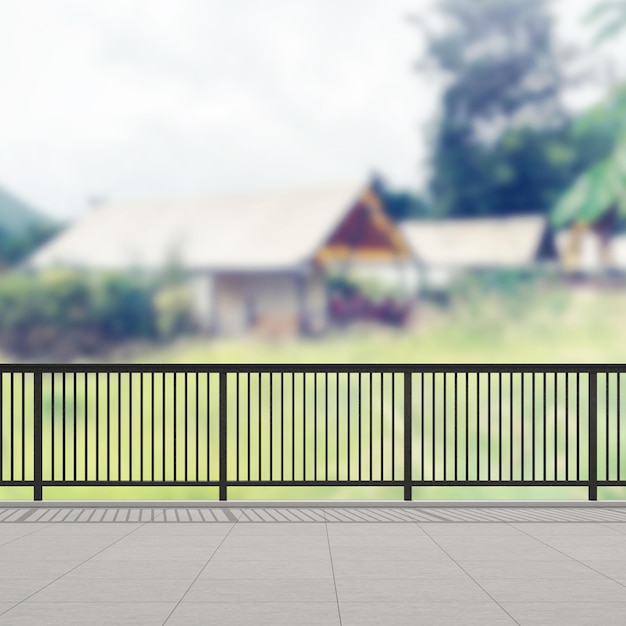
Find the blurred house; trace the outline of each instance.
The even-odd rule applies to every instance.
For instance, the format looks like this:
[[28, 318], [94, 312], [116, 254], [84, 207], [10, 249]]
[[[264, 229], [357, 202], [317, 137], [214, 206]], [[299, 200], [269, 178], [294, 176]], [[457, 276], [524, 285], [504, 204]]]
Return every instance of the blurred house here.
[[415, 258], [423, 266], [422, 287], [431, 290], [446, 289], [455, 278], [469, 271], [530, 268], [540, 261], [553, 259], [555, 254], [553, 242], [545, 219], [541, 216], [516, 216], [518, 217], [435, 220], [415, 220], [404, 222], [400, 227], [402, 234], [409, 243]]
[[586, 225], [578, 224], [559, 232], [554, 236], [561, 267], [567, 272], [584, 276], [593, 276], [607, 271], [622, 273], [626, 272], [626, 235], [617, 233], [613, 228], [603, 228], [601, 224]]
[[360, 192], [357, 186], [337, 186], [217, 196], [200, 200], [117, 201], [104, 203], [32, 256], [25, 265], [33, 270], [59, 266], [94, 269], [126, 270], [133, 268], [159, 271], [172, 262], [186, 273], [194, 296], [194, 310], [199, 325], [204, 331], [219, 334], [237, 334], [253, 327], [261, 327], [273, 332], [321, 332], [329, 323], [325, 270], [334, 264], [364, 261], [390, 262], [410, 259], [410, 250], [392, 221], [387, 218], [376, 196], [368, 188]]

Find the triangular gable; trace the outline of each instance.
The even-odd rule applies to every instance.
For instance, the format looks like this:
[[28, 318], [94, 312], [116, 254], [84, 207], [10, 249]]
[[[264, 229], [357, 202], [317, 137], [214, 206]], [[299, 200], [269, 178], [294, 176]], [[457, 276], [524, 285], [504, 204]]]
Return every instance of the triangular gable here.
[[317, 253], [316, 260], [322, 264], [336, 261], [357, 260], [378, 261], [406, 259], [411, 257], [411, 250], [400, 231], [384, 211], [378, 196], [369, 190], [364, 192], [355, 204], [347, 213]]

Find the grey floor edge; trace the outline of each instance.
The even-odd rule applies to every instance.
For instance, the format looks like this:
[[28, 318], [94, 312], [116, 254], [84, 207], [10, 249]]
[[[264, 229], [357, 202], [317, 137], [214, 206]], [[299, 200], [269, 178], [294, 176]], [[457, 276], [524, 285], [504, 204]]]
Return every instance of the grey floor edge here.
[[5, 500], [0, 502], [0, 508], [158, 508], [307, 508], [401, 508], [405, 509], [414, 508], [527, 508], [582, 508], [589, 509], [626, 508], [626, 500], [589, 501], [585, 500], [432, 500], [407, 501], [365, 500], [344, 501], [334, 500], [308, 500], [304, 501], [290, 500], [235, 500], [223, 501], [201, 500], [167, 500], [163, 501], [147, 500], [49, 500], [40, 501], [20, 500], [13, 501]]

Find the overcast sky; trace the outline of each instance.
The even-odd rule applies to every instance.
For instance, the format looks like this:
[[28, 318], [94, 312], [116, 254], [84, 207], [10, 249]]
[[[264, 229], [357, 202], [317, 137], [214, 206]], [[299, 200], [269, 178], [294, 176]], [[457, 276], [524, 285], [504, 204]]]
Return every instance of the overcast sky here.
[[[174, 196], [331, 182], [364, 181], [372, 170], [383, 172], [395, 186], [417, 188], [423, 181], [426, 163], [423, 129], [436, 111], [437, 91], [410, 71], [421, 50], [418, 34], [405, 17], [410, 13], [428, 14], [430, 0], [0, 0], [0, 184], [43, 210], [61, 217], [75, 216], [86, 210], [89, 197]], [[584, 47], [589, 41], [588, 31], [580, 26], [581, 17], [594, 0], [556, 0], [562, 39]], [[573, 98], [578, 107], [598, 96], [590, 90]]]

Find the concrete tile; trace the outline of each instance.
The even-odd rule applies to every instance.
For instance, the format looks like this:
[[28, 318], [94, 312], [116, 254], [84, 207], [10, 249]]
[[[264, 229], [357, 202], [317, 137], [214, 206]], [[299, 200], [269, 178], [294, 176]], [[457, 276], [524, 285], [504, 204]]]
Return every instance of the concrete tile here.
[[342, 536], [373, 535], [377, 536], [400, 537], [421, 537], [426, 536], [416, 523], [394, 522], [368, 523], [350, 522], [345, 523], [327, 523], [328, 533], [329, 537]]
[[204, 562], [197, 560], [188, 561], [159, 559], [142, 561], [130, 561], [108, 560], [97, 557], [80, 565], [74, 572], [78, 575], [96, 579], [114, 579], [133, 578], [150, 579], [171, 578], [184, 579], [190, 582], [198, 575], [204, 566]]
[[554, 542], [553, 548], [566, 555], [574, 559], [585, 562], [589, 560], [603, 560], [626, 561], [626, 546], [596, 545], [587, 545], [581, 540], [578, 544], [572, 543]]
[[598, 536], [614, 537], [620, 533], [615, 526], [623, 526], [626, 533], [626, 524], [594, 523], [533, 523], [512, 523], [511, 525], [520, 530], [533, 536], [542, 537], [576, 537], [583, 536], [600, 537]]
[[614, 531], [619, 533], [626, 534], [626, 521], [624, 522], [606, 522], [602, 524], [602, 527], [608, 528]]
[[570, 536], [572, 535], [543, 537], [540, 540], [551, 546], [566, 550], [575, 547], [591, 548], [601, 550], [614, 550], [626, 552], [626, 535], [616, 534], [609, 536], [594, 536], [590, 535]]
[[445, 543], [441, 542], [441, 546], [450, 557], [456, 561], [471, 560], [483, 560], [514, 559], [519, 562], [530, 561], [538, 561], [549, 560], [552, 556], [556, 557], [559, 553], [547, 546], [537, 545], [504, 545], [497, 546], [488, 543], [484, 544], [480, 541], [476, 541], [465, 545]]
[[561, 557], [543, 561], [519, 561], [511, 558], [504, 560], [459, 560], [458, 564], [470, 575], [478, 580], [483, 578], [496, 577], [503, 579], [521, 579], [525, 578], [536, 579], [565, 578], [583, 576], [594, 572], [582, 564], [566, 557]]
[[251, 522], [249, 523], [237, 523], [233, 529], [229, 536], [235, 537], [240, 536], [254, 536], [263, 537], [268, 535], [273, 536], [283, 536], [287, 537], [300, 536], [326, 536], [326, 524], [322, 523], [299, 522], [295, 523]]
[[328, 537], [325, 533], [313, 535], [291, 535], [287, 534], [283, 535], [277, 534], [266, 535], [261, 537], [252, 535], [241, 535], [229, 534], [223, 545], [233, 546], [237, 546], [245, 548], [255, 547], [260, 545], [265, 546], [274, 546], [285, 545], [291, 547], [308, 546], [324, 546], [328, 547]]
[[361, 578], [402, 578], [422, 579], [430, 576], [449, 575], [455, 575], [459, 570], [458, 566], [450, 559], [446, 557], [434, 558], [429, 557], [422, 560], [404, 561], [395, 562], [391, 559], [373, 559], [355, 553], [351, 559], [348, 554], [342, 558], [336, 558], [333, 550], [333, 569], [336, 577]]
[[21, 524], [4, 525], [0, 524], [0, 545], [22, 538], [25, 538], [29, 536], [32, 538], [38, 533], [43, 532], [43, 526], [39, 528], [34, 528], [33, 525]]
[[2, 619], [1, 618], [2, 614], [10, 609], [14, 606], [15, 606], [15, 603], [10, 603], [2, 602], [4, 603], [0, 603], [0, 623], [2, 623]]
[[175, 603], [159, 602], [140, 603], [136, 602], [114, 603], [36, 603], [26, 602], [15, 607], [0, 617], [0, 626], [31, 626], [35, 625], [58, 626], [110, 626], [114, 624], [118, 626], [161, 626], [174, 607]]
[[268, 578], [264, 579], [254, 578], [219, 579], [202, 577], [195, 582], [185, 597], [184, 602], [332, 602], [336, 602], [337, 597], [332, 576], [328, 576], [324, 578]]
[[224, 537], [187, 537], [187, 538], [171, 536], [167, 537], [144, 537], [131, 535], [120, 540], [115, 543], [115, 547], [124, 548], [131, 545], [134, 549], [140, 549], [159, 550], [163, 549], [188, 550], [200, 549], [205, 550], [209, 549], [213, 550], [223, 542]]
[[431, 603], [421, 602], [386, 603], [362, 602], [341, 602], [340, 606], [342, 626], [379, 626], [386, 624], [397, 626], [415, 626], [419, 624], [443, 626], [457, 626], [461, 624], [465, 626], [509, 626], [516, 623], [495, 602], [452, 602]]
[[211, 560], [201, 575], [202, 578], [215, 578], [219, 579], [230, 578], [283, 578], [287, 577], [308, 578], [319, 578], [332, 577], [332, 568], [329, 554], [322, 558], [311, 558], [303, 560], [283, 558], [279, 559], [254, 559], [242, 558], [236, 561], [228, 557], [223, 558], [218, 555]]
[[339, 626], [339, 612], [336, 602], [306, 602], [212, 603], [182, 602], [167, 623], [168, 626], [242, 626], [304, 626]]
[[476, 581], [498, 602], [521, 602], [525, 601], [544, 602], [576, 602], [582, 599], [596, 602], [613, 601], [618, 602], [622, 601], [626, 602], [626, 591], [625, 587], [598, 574], [591, 574], [583, 576], [544, 579], [538, 577], [534, 579], [529, 578], [519, 579], [496, 577], [482, 577]]
[[626, 562], [618, 560], [592, 559], [586, 559], [581, 563], [607, 576], [615, 579], [619, 582], [626, 584]]
[[154, 522], [156, 523], [148, 523], [142, 526], [133, 535], [149, 537], [172, 537], [176, 536], [185, 537], [196, 537], [200, 536], [213, 537], [222, 537], [229, 533], [234, 524], [232, 523], [203, 523], [193, 524], [169, 523]]
[[179, 600], [188, 588], [191, 581], [178, 578], [143, 579], [126, 577], [119, 579], [113, 579], [94, 577], [89, 577], [73, 573], [65, 576], [39, 592], [31, 598], [30, 602], [44, 603], [69, 602], [103, 603], [120, 602], [175, 602]]
[[264, 560], [279, 559], [299, 560], [316, 559], [324, 558], [329, 559], [330, 551], [328, 545], [322, 545], [314, 547], [267, 546], [263, 545], [247, 548], [232, 547], [226, 544], [220, 547], [218, 554], [213, 558], [227, 558], [240, 561], [243, 559]]
[[426, 549], [435, 545], [435, 542], [430, 537], [419, 535], [393, 536], [385, 533], [381, 534], [367, 534], [359, 533], [354, 535], [344, 534], [334, 535], [329, 533], [330, 546], [361, 548], [372, 546], [386, 547], [400, 549], [409, 549], [413, 550]]
[[14, 557], [10, 559], [0, 560], [0, 578], [10, 578], [15, 577], [19, 578], [40, 577], [53, 579], [70, 571], [70, 570], [84, 562], [84, 559], [39, 559], [31, 557], [27, 558]]
[[164, 548], [135, 547], [131, 544], [124, 546], [116, 545], [106, 549], [98, 554], [98, 558], [104, 560], [130, 561], [169, 560], [206, 562], [211, 556], [216, 548], [194, 549], [189, 547], [185, 548], [178, 548], [171, 546]]
[[424, 530], [425, 534], [438, 538], [441, 537], [456, 537], [465, 538], [468, 536], [485, 537], [516, 537], [524, 534], [512, 525], [500, 522], [495, 523], [429, 523], [419, 524], [420, 528]]
[[605, 601], [599, 602], [588, 602], [584, 600], [573, 602], [538, 602], [534, 601], [520, 602], [502, 602], [503, 608], [509, 612], [517, 622], [523, 626], [553, 626], [562, 624], [569, 626], [623, 626], [626, 622], [626, 602]]
[[49, 577], [32, 577], [25, 578], [19, 577], [5, 578], [0, 579], [0, 597], [3, 602], [9, 602], [14, 603], [22, 601], [35, 592], [49, 584], [55, 578]]
[[428, 558], [441, 558], [450, 559], [445, 553], [436, 543], [431, 541], [418, 546], [413, 545], [405, 546], [398, 546], [370, 545], [357, 547], [349, 546], [336, 546], [331, 543], [331, 551], [334, 557], [338, 558], [350, 558], [354, 555], [358, 555], [359, 558], [378, 559], [386, 559], [405, 562], [422, 561]]
[[469, 577], [461, 571], [457, 574], [452, 576], [442, 576], [417, 579], [403, 578], [363, 578], [336, 576], [337, 593], [340, 603], [349, 602], [393, 603], [406, 602], [446, 602], [450, 601], [469, 602], [482, 602], [491, 601], [487, 594]]

